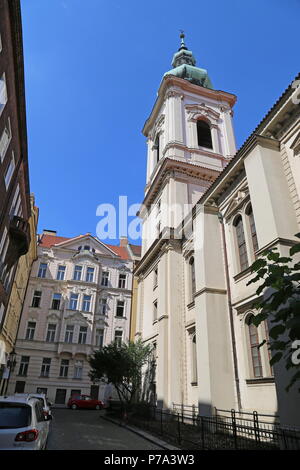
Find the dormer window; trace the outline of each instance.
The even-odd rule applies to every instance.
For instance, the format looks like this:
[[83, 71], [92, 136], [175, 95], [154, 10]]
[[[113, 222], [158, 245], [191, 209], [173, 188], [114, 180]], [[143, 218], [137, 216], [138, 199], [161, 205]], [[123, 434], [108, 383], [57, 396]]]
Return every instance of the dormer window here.
[[84, 246], [84, 250], [90, 251], [90, 246], [86, 245]]
[[212, 149], [213, 149], [212, 141], [211, 132], [209, 124], [205, 121], [201, 119], [197, 121], [197, 130], [198, 146], [207, 148]]

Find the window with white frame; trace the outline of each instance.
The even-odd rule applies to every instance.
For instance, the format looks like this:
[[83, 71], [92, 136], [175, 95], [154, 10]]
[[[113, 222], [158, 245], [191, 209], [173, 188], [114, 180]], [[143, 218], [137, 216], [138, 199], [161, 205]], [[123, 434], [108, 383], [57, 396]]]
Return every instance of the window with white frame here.
[[101, 300], [100, 298], [100, 312], [102, 315], [106, 315], [107, 309], [107, 300], [106, 298], [102, 298]]
[[17, 216], [21, 217], [22, 215], [21, 197], [20, 192], [20, 188], [19, 183], [16, 188], [16, 189], [12, 203], [10, 209], [9, 213], [11, 218], [16, 215]]
[[79, 332], [78, 343], [81, 344], [86, 344], [87, 336], [87, 327], [83, 326], [81, 326]]
[[43, 358], [41, 370], [41, 377], [49, 377], [50, 371], [51, 362], [51, 358]]
[[29, 364], [30, 358], [29, 356], [21, 356], [21, 360], [18, 375], [21, 376], [27, 376]]
[[94, 274], [94, 268], [92, 267], [87, 267], [86, 276], [86, 282], [93, 282]]
[[261, 358], [261, 351], [259, 347], [260, 342], [259, 340], [258, 331], [257, 327], [253, 324], [251, 320], [253, 319], [254, 315], [250, 315], [247, 319], [248, 332], [249, 338], [250, 352], [253, 374], [254, 378], [258, 378], [263, 377], [262, 363]]
[[254, 253], [258, 250], [258, 243], [256, 229], [253, 212], [251, 203], [249, 205], [246, 210], [246, 215], [248, 216], [250, 231], [251, 238], [252, 244], [253, 249]]
[[74, 378], [78, 379], [82, 379], [83, 371], [83, 361], [78, 360], [75, 362], [74, 369]]
[[153, 303], [153, 321], [156, 321], [158, 316], [158, 312], [157, 309], [158, 303], [156, 299]]
[[72, 292], [70, 296], [69, 309], [72, 310], [77, 310], [78, 298], [78, 294], [73, 293]]
[[59, 293], [54, 293], [53, 295], [51, 309], [55, 310], [59, 310], [61, 305], [61, 299], [62, 295]]
[[197, 359], [196, 340], [196, 335], [194, 332], [191, 336], [191, 357], [192, 363], [191, 374], [191, 380], [192, 384], [196, 384], [197, 382]]
[[38, 277], [40, 278], [44, 278], [46, 277], [47, 267], [47, 263], [40, 263], [40, 264], [38, 272]]
[[109, 286], [108, 285], [109, 276], [109, 272], [107, 271], [103, 271], [102, 274], [101, 285], [105, 287]]
[[32, 304], [31, 306], [35, 308], [39, 308], [40, 307], [42, 292], [40, 291], [34, 291], [32, 302]]
[[68, 377], [69, 361], [70, 360], [63, 359], [61, 360], [60, 373], [60, 377], [64, 377], [64, 378]]
[[57, 276], [56, 279], [59, 280], [64, 280], [65, 276], [66, 266], [60, 265], [59, 264], [57, 272]]
[[96, 342], [96, 346], [100, 348], [103, 347], [104, 339], [104, 329], [97, 329], [96, 332], [96, 339], [95, 337]]
[[213, 149], [211, 133], [210, 125], [205, 121], [201, 119], [197, 119], [197, 132], [198, 146], [204, 147], [206, 148]]
[[4, 177], [6, 189], [8, 189], [9, 185], [15, 169], [15, 161], [14, 152], [12, 152], [12, 156], [9, 164], [6, 170]]
[[5, 73], [3, 73], [0, 79], [0, 116], [7, 102], [7, 93], [6, 80]]
[[79, 281], [81, 280], [82, 270], [82, 266], [78, 265], [77, 264], [74, 268], [73, 280]]
[[158, 283], [158, 268], [155, 268], [153, 271], [153, 289], [155, 289], [157, 287]]
[[120, 300], [118, 300], [117, 303], [116, 312], [116, 316], [119, 317], [124, 317], [124, 312], [125, 302]]
[[84, 295], [83, 297], [82, 306], [82, 310], [86, 312], [90, 312], [91, 310], [91, 295]]
[[9, 243], [9, 239], [8, 232], [7, 228], [5, 226], [1, 240], [0, 247], [0, 277], [3, 282], [4, 279], [6, 274], [6, 270], [5, 259]]
[[46, 337], [46, 341], [49, 342], [55, 342], [56, 328], [57, 325], [55, 324], [48, 324], [47, 332]]
[[123, 331], [121, 330], [116, 330], [115, 333], [114, 342], [115, 340], [116, 345], [120, 347], [122, 343], [123, 335]]
[[119, 288], [125, 289], [126, 285], [126, 274], [119, 274], [119, 278], [118, 287]]
[[196, 287], [195, 270], [195, 266], [194, 257], [192, 256], [189, 261], [189, 274], [190, 292], [190, 300], [191, 302], [194, 300], [194, 296], [196, 292]]
[[28, 340], [33, 340], [34, 338], [35, 330], [36, 326], [36, 322], [29, 321], [27, 325], [26, 335], [25, 339]]
[[10, 120], [8, 117], [8, 126], [4, 128], [0, 140], [0, 158], [1, 162], [3, 161], [7, 150], [11, 140], [11, 127]]
[[74, 325], [66, 325], [65, 336], [65, 343], [72, 343], [73, 341], [74, 329]]

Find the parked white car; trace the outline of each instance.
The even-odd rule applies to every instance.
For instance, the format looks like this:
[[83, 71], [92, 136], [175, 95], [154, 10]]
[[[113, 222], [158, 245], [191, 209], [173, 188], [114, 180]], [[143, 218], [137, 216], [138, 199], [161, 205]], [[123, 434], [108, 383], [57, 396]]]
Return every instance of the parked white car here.
[[51, 408], [51, 404], [44, 393], [15, 393], [15, 396], [18, 397], [27, 397], [36, 398], [40, 400], [43, 406], [44, 413], [45, 417], [52, 415]]
[[49, 426], [52, 416], [45, 417], [42, 403], [39, 399], [28, 396], [27, 397], [14, 395], [12, 396], [0, 396], [0, 450], [42, 450], [46, 448]]

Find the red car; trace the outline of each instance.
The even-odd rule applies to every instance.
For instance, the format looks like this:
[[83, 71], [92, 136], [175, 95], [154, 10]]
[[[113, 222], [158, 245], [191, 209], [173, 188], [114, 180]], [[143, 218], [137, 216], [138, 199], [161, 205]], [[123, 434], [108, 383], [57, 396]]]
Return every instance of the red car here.
[[93, 399], [89, 396], [85, 395], [72, 395], [68, 401], [67, 406], [72, 409], [74, 410], [79, 408], [86, 409], [94, 409], [99, 410], [103, 408], [104, 407], [104, 403], [103, 402], [99, 400]]

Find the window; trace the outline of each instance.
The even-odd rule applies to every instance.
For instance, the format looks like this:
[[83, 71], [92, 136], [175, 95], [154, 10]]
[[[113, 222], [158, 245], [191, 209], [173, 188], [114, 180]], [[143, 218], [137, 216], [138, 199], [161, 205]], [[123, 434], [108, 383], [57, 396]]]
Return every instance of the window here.
[[0, 277], [3, 283], [3, 281], [6, 275], [7, 269], [7, 265], [6, 267], [5, 260], [9, 243], [9, 238], [7, 230], [5, 226], [3, 233], [0, 244]]
[[195, 268], [194, 257], [192, 256], [189, 261], [189, 266], [190, 274], [189, 272], [190, 280], [190, 294], [191, 299], [189, 300], [193, 301], [194, 300], [194, 296], [196, 292], [196, 287], [195, 272]]
[[21, 204], [20, 187], [18, 183], [17, 185], [12, 202], [10, 208], [9, 213], [11, 218], [15, 215], [21, 217], [22, 217], [22, 208]]
[[85, 295], [83, 296], [82, 309], [83, 311], [90, 312], [91, 304], [91, 295]]
[[74, 269], [73, 280], [79, 281], [80, 279], [81, 281], [82, 267], [83, 266], [76, 265]]
[[8, 119], [8, 127], [5, 127], [0, 139], [0, 158], [1, 162], [3, 161], [11, 139], [11, 130], [10, 119]]
[[46, 277], [47, 265], [46, 263], [40, 263], [39, 269], [38, 272], [38, 277], [40, 278], [44, 278]]
[[59, 265], [58, 268], [57, 275], [56, 279], [59, 280], [64, 280], [66, 267], [62, 265]]
[[48, 324], [47, 334], [46, 337], [46, 341], [49, 342], [54, 342], [55, 340], [56, 328], [56, 324]]
[[109, 273], [106, 271], [105, 270], [102, 274], [101, 285], [107, 287], [108, 285]]
[[192, 374], [191, 379], [193, 384], [196, 384], [198, 379], [197, 378], [197, 360], [196, 341], [196, 334], [194, 333], [192, 337], [192, 341], [191, 343], [192, 349], [191, 354], [192, 358]]
[[15, 161], [14, 154], [12, 151], [12, 157], [4, 176], [6, 189], [8, 189], [11, 179], [15, 169]]
[[119, 277], [118, 287], [124, 289], [125, 289], [126, 285], [126, 274], [120, 274]]
[[68, 375], [69, 364], [69, 360], [63, 359], [61, 360], [60, 373], [60, 377], [65, 377], [65, 379]]
[[81, 326], [80, 328], [78, 342], [80, 344], [86, 344], [87, 334], [87, 327], [85, 327]]
[[239, 256], [240, 267], [241, 271], [245, 270], [248, 266], [248, 261], [244, 231], [242, 218], [240, 215], [235, 219], [234, 224], [236, 232], [237, 243]]
[[250, 205], [247, 209], [246, 212], [249, 218], [250, 232], [251, 232], [252, 244], [254, 252], [255, 253], [258, 249], [258, 242], [257, 237], [255, 224], [253, 212], [251, 204]]
[[124, 315], [124, 310], [125, 302], [123, 301], [117, 301], [116, 316], [119, 317], [123, 317]]
[[50, 307], [54, 310], [59, 310], [60, 308], [61, 298], [61, 294], [59, 293], [54, 293], [52, 301], [52, 306]]
[[115, 333], [115, 341], [117, 345], [117, 346], [121, 346], [122, 342], [123, 332], [120, 330], [116, 330]]
[[153, 279], [153, 288], [156, 288], [158, 284], [158, 268], [156, 268], [155, 270], [154, 268], [153, 274], [154, 272]]
[[27, 376], [28, 368], [29, 364], [29, 360], [30, 360], [29, 356], [22, 356], [21, 359], [19, 371], [18, 375], [21, 376]]
[[41, 377], [49, 377], [51, 361], [51, 358], [43, 358], [43, 360], [41, 370]]
[[34, 291], [34, 293], [32, 303], [32, 307], [37, 308], [41, 307], [40, 306], [42, 292], [40, 291]]
[[251, 357], [253, 370], [253, 374], [255, 378], [258, 378], [263, 376], [262, 370], [260, 350], [258, 346], [259, 346], [260, 342], [259, 341], [257, 327], [253, 324], [251, 322], [252, 317], [253, 319], [253, 315], [252, 315], [247, 319], [248, 326], [249, 338]]
[[0, 116], [7, 102], [7, 94], [6, 81], [5, 74], [3, 73], [0, 79]]
[[106, 298], [102, 298], [100, 301], [100, 312], [102, 315], [106, 315], [107, 307], [107, 300]]
[[93, 282], [94, 272], [94, 268], [90, 267], [88, 267], [86, 273], [86, 282]]
[[212, 142], [210, 126], [207, 122], [202, 120], [198, 120], [197, 123], [197, 130], [198, 146], [204, 147], [206, 148], [213, 149]]
[[66, 326], [65, 337], [65, 342], [68, 343], [72, 343], [73, 341], [74, 325], [68, 325]]
[[72, 293], [71, 293], [69, 305], [69, 309], [72, 310], [77, 310], [78, 296], [78, 294]]
[[77, 361], [75, 362], [74, 371], [74, 378], [79, 379], [83, 378], [82, 377], [83, 371], [83, 361]]
[[156, 165], [159, 161], [160, 157], [160, 135], [158, 134], [157, 133], [154, 144], [153, 149], [155, 153], [155, 163]]
[[153, 304], [153, 321], [156, 321], [157, 319], [157, 299]]
[[104, 337], [104, 330], [102, 329], [97, 329], [96, 332], [96, 346], [100, 348], [103, 347]]
[[26, 333], [26, 340], [33, 340], [34, 338], [35, 329], [36, 325], [36, 322], [28, 322]]
[[[266, 346], [267, 344], [268, 357], [269, 361], [271, 360], [272, 356], [270, 348], [270, 341], [269, 332], [268, 323], [266, 319], [264, 322], [265, 332]], [[271, 376], [274, 376], [274, 372], [273, 368], [269, 363], [270, 371]]]

